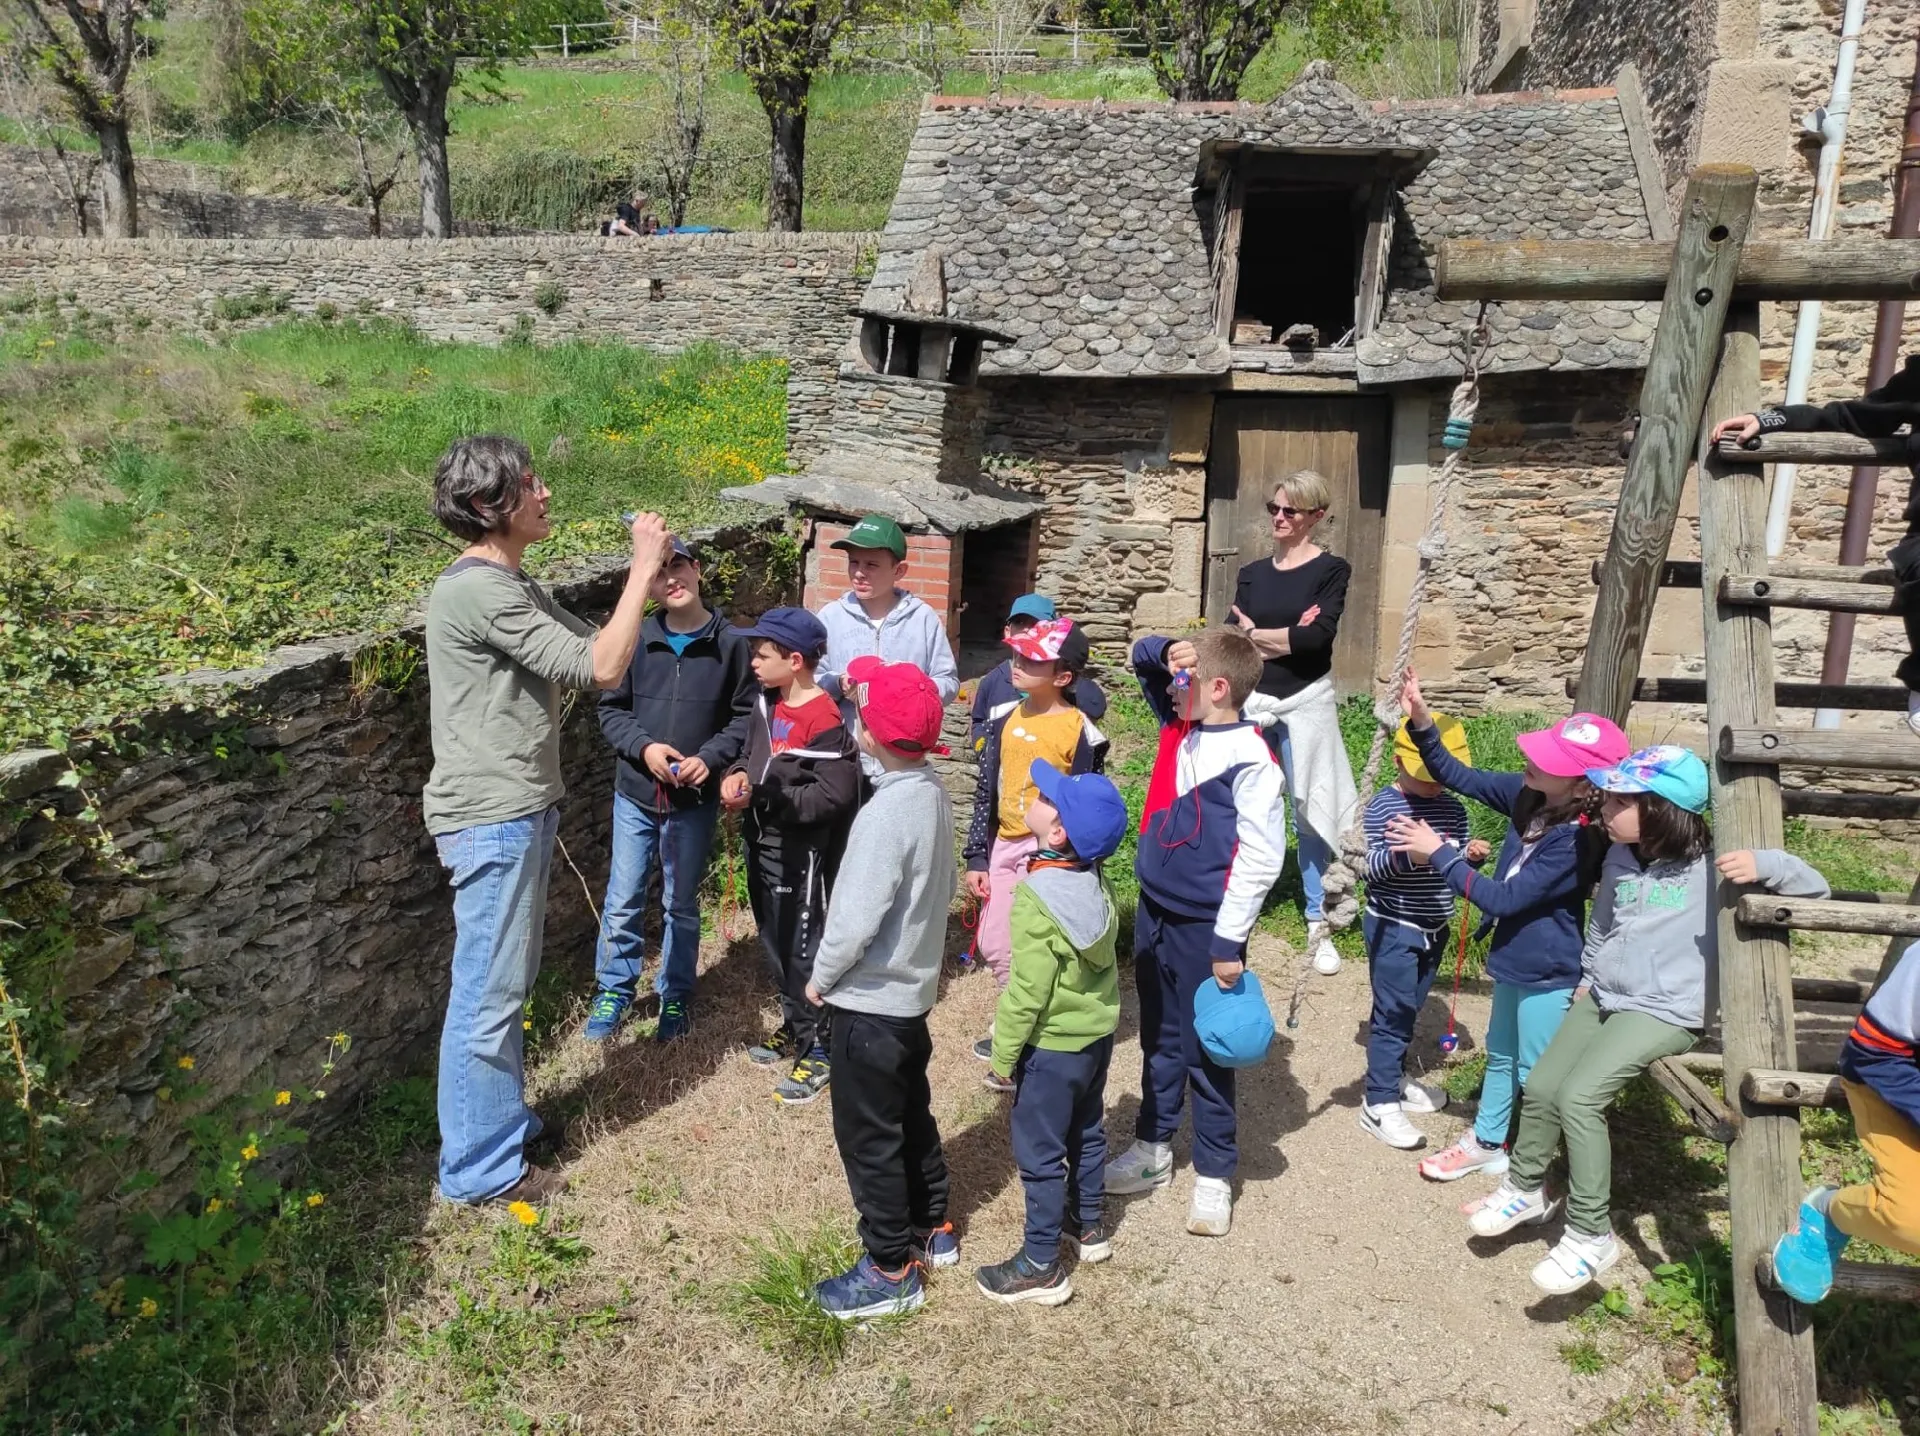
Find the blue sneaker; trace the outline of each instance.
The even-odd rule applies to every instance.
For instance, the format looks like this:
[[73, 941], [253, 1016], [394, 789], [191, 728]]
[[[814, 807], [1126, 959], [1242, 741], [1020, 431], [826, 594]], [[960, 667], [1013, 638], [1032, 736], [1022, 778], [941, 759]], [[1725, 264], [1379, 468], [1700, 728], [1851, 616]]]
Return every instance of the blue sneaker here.
[[1795, 1227], [1777, 1241], [1772, 1255], [1776, 1284], [1796, 1301], [1810, 1306], [1823, 1300], [1832, 1290], [1836, 1260], [1852, 1238], [1832, 1225], [1825, 1208], [1835, 1189], [1825, 1186], [1811, 1190], [1801, 1204]]
[[960, 1258], [960, 1247], [951, 1221], [931, 1229], [914, 1229], [911, 1240], [911, 1249], [915, 1258], [930, 1268], [944, 1268], [958, 1265]]
[[691, 1027], [690, 1007], [682, 1000], [665, 1000], [662, 1004], [656, 1032], [656, 1041], [663, 1043], [674, 1041], [686, 1035]]
[[870, 1256], [863, 1254], [854, 1267], [815, 1286], [812, 1293], [817, 1304], [830, 1315], [842, 1321], [854, 1321], [910, 1313], [925, 1304], [925, 1290], [918, 1264], [912, 1262], [898, 1280], [889, 1278], [877, 1268]]
[[588, 1020], [581, 1033], [582, 1038], [589, 1042], [601, 1042], [612, 1036], [633, 1003], [630, 997], [612, 990], [602, 989], [596, 993], [591, 1005]]

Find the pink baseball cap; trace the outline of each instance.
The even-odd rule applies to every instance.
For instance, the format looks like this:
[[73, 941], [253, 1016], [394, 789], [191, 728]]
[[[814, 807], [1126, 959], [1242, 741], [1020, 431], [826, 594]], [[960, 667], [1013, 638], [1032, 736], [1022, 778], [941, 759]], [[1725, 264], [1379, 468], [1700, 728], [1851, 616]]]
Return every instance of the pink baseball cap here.
[[1518, 734], [1515, 740], [1522, 754], [1544, 773], [1561, 778], [1583, 778], [1589, 769], [1610, 767], [1623, 761], [1631, 751], [1631, 743], [1619, 727], [1606, 718], [1590, 713], [1576, 712], [1547, 728]]

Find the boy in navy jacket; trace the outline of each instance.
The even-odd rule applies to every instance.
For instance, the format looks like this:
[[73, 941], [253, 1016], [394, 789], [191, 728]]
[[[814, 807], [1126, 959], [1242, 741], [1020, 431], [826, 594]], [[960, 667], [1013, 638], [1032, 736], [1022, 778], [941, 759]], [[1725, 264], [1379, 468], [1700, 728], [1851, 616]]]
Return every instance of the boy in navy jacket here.
[[1910, 946], [1867, 1004], [1844, 1045], [1838, 1067], [1862, 1147], [1875, 1165], [1872, 1181], [1840, 1189], [1818, 1187], [1804, 1199], [1795, 1229], [1775, 1244], [1774, 1268], [1781, 1287], [1800, 1302], [1817, 1303], [1831, 1291], [1835, 1260], [1854, 1237], [1920, 1256], [1920, 940]]
[[1171, 1182], [1171, 1145], [1189, 1085], [1193, 1093], [1195, 1187], [1187, 1219], [1190, 1233], [1225, 1236], [1230, 1228], [1237, 1141], [1233, 1071], [1215, 1064], [1199, 1044], [1194, 1025], [1194, 996], [1201, 983], [1212, 980], [1229, 989], [1244, 970], [1247, 939], [1284, 861], [1281, 770], [1255, 724], [1242, 720], [1239, 709], [1259, 683], [1263, 661], [1251, 641], [1236, 630], [1213, 627], [1188, 640], [1144, 639], [1133, 649], [1133, 665], [1144, 695], [1163, 726], [1135, 863], [1141, 894], [1135, 916], [1135, 952], [1143, 1059], [1142, 1098], [1133, 1146], [1107, 1168], [1106, 1191], [1115, 1194], [1141, 1193]]
[[[1019, 703], [1022, 696], [1013, 679], [1013, 661], [1008, 658], [979, 679], [970, 708], [970, 737], [977, 753], [983, 748], [988, 730], [994, 720]], [[1003, 627], [1003, 640], [1008, 642], [1040, 623], [1059, 617], [1053, 600], [1036, 593], [1028, 593], [1013, 601]], [[1108, 706], [1106, 696], [1092, 678], [1080, 672], [1064, 689], [1065, 700], [1080, 710], [1090, 721], [1097, 724], [1105, 715]]]

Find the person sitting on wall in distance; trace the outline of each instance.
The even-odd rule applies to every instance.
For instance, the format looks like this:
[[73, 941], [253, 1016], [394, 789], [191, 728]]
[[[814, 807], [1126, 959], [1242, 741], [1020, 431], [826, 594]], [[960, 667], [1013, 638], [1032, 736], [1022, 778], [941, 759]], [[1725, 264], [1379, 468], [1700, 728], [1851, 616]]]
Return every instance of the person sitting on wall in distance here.
[[423, 815], [453, 889], [455, 930], [451, 985], [438, 1058], [439, 1190], [452, 1203], [544, 1202], [568, 1185], [561, 1171], [532, 1164], [528, 1154], [540, 1137], [557, 1138], [525, 1102], [522, 1013], [541, 963], [544, 914], [563, 785], [559, 749], [561, 704], [567, 690], [616, 689], [626, 673], [640, 635], [645, 599], [668, 554], [666, 524], [652, 513], [632, 521], [633, 560], [625, 586], [605, 626], [598, 630], [560, 607], [522, 568], [526, 548], [550, 536], [549, 491], [533, 470], [527, 446], [509, 437], [487, 436], [454, 441], [435, 468], [434, 517], [468, 546], [433, 584], [426, 623], [433, 767], [422, 796]]
[[1333, 850], [1360, 805], [1340, 728], [1332, 676], [1332, 651], [1352, 572], [1348, 561], [1315, 545], [1311, 533], [1327, 516], [1331, 496], [1326, 479], [1312, 470], [1299, 470], [1278, 484], [1265, 508], [1270, 516], [1273, 553], [1241, 567], [1237, 581], [1231, 622], [1252, 640], [1264, 663], [1257, 694], [1246, 706], [1246, 716], [1267, 726], [1268, 739], [1280, 761], [1292, 807], [1296, 855], [1302, 878], [1308, 946], [1316, 971], [1328, 976], [1342, 965], [1327, 920], [1323, 876], [1333, 859]]
[[643, 189], [635, 189], [629, 200], [617, 203], [613, 219], [601, 222], [600, 230], [601, 236], [617, 236], [640, 237], [658, 230], [658, 218], [648, 212], [649, 197]]

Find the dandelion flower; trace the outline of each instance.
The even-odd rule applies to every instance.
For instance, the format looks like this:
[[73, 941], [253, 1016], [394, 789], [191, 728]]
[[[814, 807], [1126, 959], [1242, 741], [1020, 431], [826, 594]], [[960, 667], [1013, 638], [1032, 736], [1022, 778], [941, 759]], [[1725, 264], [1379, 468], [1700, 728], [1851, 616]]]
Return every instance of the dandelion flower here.
[[244, 1160], [250, 1161], [255, 1159], [259, 1156], [259, 1151], [256, 1144], [250, 1142], [241, 1149], [241, 1155]]
[[157, 1302], [151, 1297], [141, 1299], [139, 1307], [139, 1315], [143, 1318], [152, 1318], [158, 1315], [159, 1308]]
[[347, 1044], [349, 1040], [348, 1034], [343, 1031], [334, 1033], [330, 1040], [333, 1044], [343, 1046]]
[[224, 1204], [218, 1196], [209, 1198], [205, 1210], [207, 1214], [213, 1214], [218, 1212], [223, 1208]]
[[292, 1093], [288, 1090], [282, 1089], [276, 1093], [274, 1100], [276, 1106], [286, 1106], [290, 1104], [292, 1100]]
[[176, 1066], [182, 1070], [193, 1070], [195, 1066], [195, 1058], [189, 1054], [184, 1054], [177, 1059]]
[[540, 1217], [539, 1211], [526, 1201], [516, 1201], [508, 1204], [508, 1211], [524, 1226], [532, 1227], [538, 1224]]
[[308, 1195], [305, 1200], [305, 1205], [310, 1208], [316, 1208], [323, 1205], [325, 1199], [323, 1193], [315, 1192]]
[[531, 1030], [532, 1024], [530, 1019], [523, 1019], [523, 1030]]

